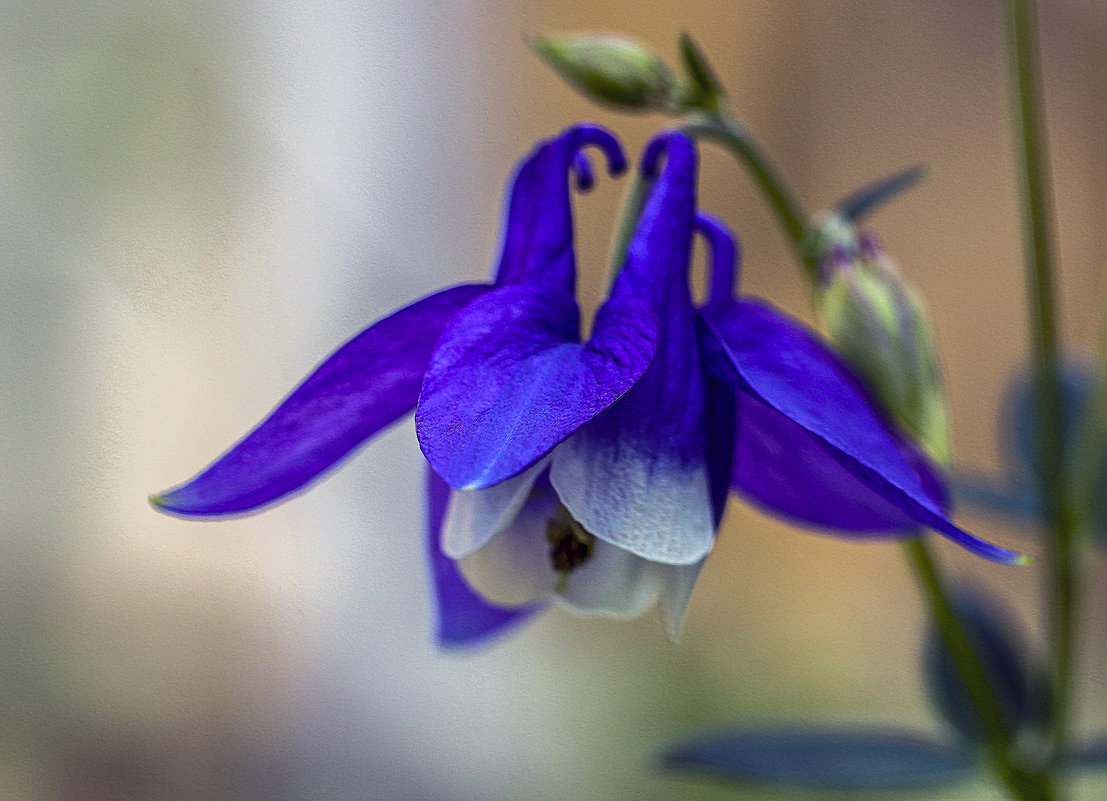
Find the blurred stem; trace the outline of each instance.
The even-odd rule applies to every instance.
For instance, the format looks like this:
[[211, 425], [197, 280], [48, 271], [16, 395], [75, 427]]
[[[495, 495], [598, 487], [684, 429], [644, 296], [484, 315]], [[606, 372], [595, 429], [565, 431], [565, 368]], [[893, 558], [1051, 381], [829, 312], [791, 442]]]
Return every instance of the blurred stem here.
[[1049, 801], [1056, 798], [1050, 778], [1044, 775], [1026, 771], [1012, 760], [1009, 753], [1011, 736], [999, 705], [973, 645], [949, 600], [949, 594], [938, 571], [937, 566], [924, 541], [918, 537], [912, 537], [903, 543], [917, 581], [925, 596], [931, 615], [948, 647], [973, 703], [985, 725], [988, 736], [988, 753], [994, 771], [1007, 788], [1013, 798], [1025, 801]]
[[713, 141], [725, 147], [747, 167], [787, 236], [797, 258], [813, 285], [817, 278], [817, 268], [814, 256], [806, 246], [808, 228], [804, 212], [779, 174], [775, 166], [733, 112], [727, 101], [722, 100], [715, 109], [701, 111], [691, 122], [682, 126], [683, 132], [695, 138]]
[[1068, 737], [1073, 658], [1077, 567], [1074, 516], [1064, 485], [1062, 445], [1063, 423], [1058, 384], [1058, 330], [1053, 289], [1052, 214], [1044, 133], [1041, 115], [1035, 3], [1031, 0], [1008, 0], [1006, 4], [1009, 61], [1024, 234], [1024, 249], [1029, 291], [1029, 322], [1035, 370], [1041, 462], [1040, 480], [1046, 523], [1050, 537], [1051, 599], [1051, 625], [1053, 702], [1048, 732], [1053, 755], [1063, 755]]

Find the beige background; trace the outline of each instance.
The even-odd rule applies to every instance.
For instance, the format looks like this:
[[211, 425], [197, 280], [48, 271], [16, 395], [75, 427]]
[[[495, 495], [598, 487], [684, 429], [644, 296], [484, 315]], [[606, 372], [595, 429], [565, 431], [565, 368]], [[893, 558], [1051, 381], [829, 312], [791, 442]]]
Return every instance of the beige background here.
[[[660, 777], [650, 762], [656, 746], [686, 730], [736, 721], [880, 721], [938, 732], [915, 675], [921, 612], [897, 548], [858, 545], [795, 531], [733, 503], [721, 539], [693, 599], [682, 643], [668, 644], [652, 616], [630, 623], [576, 620], [556, 611], [490, 652], [444, 657], [431, 648], [421, 550], [420, 458], [409, 421], [380, 438], [312, 492], [254, 518], [197, 525], [158, 516], [144, 496], [186, 478], [244, 432], [330, 349], [388, 310], [446, 283], [484, 277], [495, 259], [505, 177], [534, 141], [585, 117], [613, 126], [633, 154], [665, 120], [598, 111], [563, 86], [521, 44], [527, 31], [617, 28], [642, 38], [672, 60], [677, 32], [687, 28], [710, 56], [739, 109], [812, 211], [874, 178], [922, 160], [933, 170], [927, 183], [872, 219], [887, 246], [929, 300], [945, 360], [959, 462], [999, 470], [994, 417], [1004, 381], [1024, 354], [1023, 295], [998, 2], [486, 3], [149, 4], [115, 1], [80, 10], [66, 3], [0, 3], [0, 244], [0, 524], [0, 797], [16, 799], [647, 799], [736, 797], [707, 783]], [[1058, 215], [1064, 333], [1072, 351], [1088, 350], [1102, 321], [1107, 10], [1093, 1], [1042, 2], [1044, 67]], [[743, 287], [806, 317], [806, 299], [782, 239], [742, 171], [720, 151], [703, 153], [702, 206], [726, 218], [744, 240]], [[607, 181], [577, 204], [583, 304], [599, 302], [620, 185]], [[1102, 563], [1088, 563], [1092, 594], [1082, 627], [1080, 729], [1104, 721]], [[1032, 629], [1042, 570], [988, 566], [942, 544], [950, 570], [1003, 591]], [[982, 535], [1037, 553], [1032, 533], [966, 510], [959, 519]], [[989, 798], [981, 785], [940, 797]]]

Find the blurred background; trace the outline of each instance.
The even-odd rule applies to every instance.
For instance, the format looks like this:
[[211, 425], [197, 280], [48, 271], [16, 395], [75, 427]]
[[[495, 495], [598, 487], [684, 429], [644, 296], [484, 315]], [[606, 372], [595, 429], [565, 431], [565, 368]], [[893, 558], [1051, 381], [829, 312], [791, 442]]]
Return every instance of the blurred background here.
[[[503, 183], [533, 142], [583, 118], [613, 126], [633, 155], [665, 119], [616, 115], [587, 105], [526, 50], [523, 34], [544, 30], [619, 30], [641, 38], [675, 64], [677, 33], [688, 29], [710, 57], [744, 119], [772, 154], [810, 211], [825, 207], [858, 185], [920, 161], [931, 165], [930, 179], [871, 220], [885, 244], [929, 301], [946, 366], [958, 463], [999, 473], [995, 420], [1005, 381], [1025, 358], [1024, 299], [999, 3], [760, 2], [666, 3], [531, 1], [238, 3], [0, 2], [0, 589], [0, 797], [7, 799], [297, 799], [707, 799], [761, 796], [658, 772], [655, 749], [683, 733], [730, 723], [875, 721], [939, 733], [917, 677], [921, 608], [899, 548], [851, 543], [792, 529], [735, 502], [693, 598], [680, 644], [667, 642], [654, 614], [629, 623], [574, 619], [556, 610], [488, 651], [446, 655], [433, 648], [422, 554], [421, 460], [410, 419], [375, 441], [312, 491], [256, 517], [200, 524], [155, 514], [145, 496], [189, 477], [257, 422], [316, 362], [371, 321], [436, 287], [486, 277], [497, 255]], [[1089, 351], [1102, 322], [1107, 196], [1107, 8], [1093, 0], [1042, 0], [1040, 7], [1047, 108], [1057, 210], [1064, 336], [1072, 352]], [[721, 152], [704, 148], [701, 206], [724, 217], [744, 239], [743, 287], [809, 319], [808, 300], [784, 240], [741, 169]], [[1107, 718], [1103, 563], [1092, 561], [1080, 652], [1078, 731], [1102, 730]], [[584, 305], [599, 302], [622, 184], [606, 180], [576, 204]], [[1016, 607], [1028, 632], [1037, 631], [1042, 568], [1008, 569], [973, 560], [943, 542], [935, 544], [951, 572], [995, 589]], [[1034, 531], [964, 509], [959, 521], [986, 537], [1035, 554]], [[983, 781], [941, 798], [992, 798]], [[1100, 797], [1089, 779], [1081, 797]]]

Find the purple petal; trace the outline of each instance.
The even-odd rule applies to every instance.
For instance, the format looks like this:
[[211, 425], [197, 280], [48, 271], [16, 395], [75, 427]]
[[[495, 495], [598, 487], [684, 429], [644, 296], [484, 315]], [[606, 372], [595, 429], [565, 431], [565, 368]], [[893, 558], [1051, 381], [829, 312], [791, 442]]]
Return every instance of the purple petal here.
[[607, 157], [611, 175], [617, 175], [626, 169], [626, 160], [617, 142], [610, 133], [596, 126], [582, 125], [570, 128], [558, 137], [540, 143], [520, 165], [513, 180], [505, 225], [501, 258], [496, 279], [498, 285], [518, 283], [543, 283], [572, 292], [575, 280], [575, 265], [573, 247], [573, 225], [569, 186], [570, 169], [576, 172], [581, 192], [592, 186], [592, 170], [579, 152], [586, 146], [598, 146]]
[[717, 527], [723, 516], [731, 487], [736, 453], [736, 394], [734, 388], [724, 382], [708, 377], [705, 387], [705, 455], [708, 467], [709, 487], [713, 519]]
[[449, 648], [480, 644], [508, 631], [512, 627], [521, 624], [544, 607], [538, 604], [515, 608], [503, 607], [487, 603], [471, 589], [454, 561], [443, 554], [441, 548], [442, 525], [451, 489], [429, 467], [427, 471], [427, 547], [437, 616], [436, 639], [441, 646]]
[[638, 382], [616, 405], [586, 426], [554, 452], [550, 479], [566, 507], [590, 533], [646, 559], [669, 564], [687, 564], [701, 560], [711, 547], [715, 530], [707, 475], [703, 376], [688, 277], [695, 206], [696, 156], [691, 142], [679, 134], [666, 134], [651, 143], [644, 158], [644, 170], [652, 172], [663, 149], [667, 154], [665, 169], [654, 186], [628, 250], [628, 259], [612, 290], [612, 302], [634, 296], [648, 301], [660, 320], [662, 333], [654, 362]]
[[657, 323], [647, 304], [633, 298], [614, 299], [598, 310], [593, 339], [585, 345], [578, 344], [578, 311], [573, 297], [548, 287], [517, 285], [499, 288], [465, 309], [445, 330], [428, 368], [415, 420], [421, 447], [435, 470], [452, 486], [465, 489], [485, 488], [518, 474], [615, 401], [637, 381], [649, 365], [656, 347]]
[[628, 245], [626, 262], [616, 280], [612, 294], [633, 294], [650, 302], [661, 318], [663, 331], [672, 323], [691, 329], [693, 304], [689, 287], [689, 276], [692, 236], [695, 223], [695, 199], [697, 160], [695, 148], [691, 141], [681, 134], [669, 133], [657, 137], [649, 143], [643, 157], [642, 170], [647, 176], [656, 172], [662, 154], [666, 156], [664, 168], [657, 180], [643, 209], [634, 235]]
[[181, 516], [219, 516], [251, 511], [302, 488], [367, 439], [413, 409], [434, 344], [443, 327], [459, 311], [490, 288], [483, 285], [459, 285], [424, 298], [375, 323], [333, 353], [254, 430], [192, 480], [150, 499], [159, 510]]
[[739, 391], [733, 485], [745, 497], [760, 506], [800, 523], [835, 529], [857, 536], [871, 535], [898, 536], [919, 527], [915, 520], [850, 470], [824, 441], [750, 393]]
[[[849, 368], [818, 339], [777, 310], [759, 302], [745, 301], [704, 310], [702, 315], [737, 373], [730, 378], [740, 387], [808, 431], [829, 448], [847, 469], [918, 523], [935, 529], [969, 550], [997, 562], [1022, 563], [1025, 558], [974, 537], [951, 523], [943, 510], [944, 499], [936, 491], [937, 482], [919, 472], [918, 465], [903, 459], [902, 440], [892, 431]], [[809, 447], [800, 452], [781, 452], [778, 457], [798, 463], [788, 469], [800, 474], [805, 458], [812, 458]]]
[[[705, 364], [706, 387], [705, 402], [705, 451], [708, 467], [712, 508], [716, 527], [720, 523], [729, 494], [735, 454], [736, 402], [734, 387], [713, 377]], [[709, 270], [707, 306], [731, 303], [737, 281], [740, 251], [736, 238], [726, 225], [714, 217], [700, 212], [695, 216], [695, 232], [699, 234], [707, 247]], [[702, 348], [704, 344], [712, 345], [712, 336], [701, 319], [697, 316], [696, 329]]]
[[737, 240], [726, 225], [714, 217], [701, 212], [696, 217], [696, 232], [700, 234], [708, 247], [710, 255], [707, 305], [727, 304], [732, 300], [737, 282], [740, 251]]

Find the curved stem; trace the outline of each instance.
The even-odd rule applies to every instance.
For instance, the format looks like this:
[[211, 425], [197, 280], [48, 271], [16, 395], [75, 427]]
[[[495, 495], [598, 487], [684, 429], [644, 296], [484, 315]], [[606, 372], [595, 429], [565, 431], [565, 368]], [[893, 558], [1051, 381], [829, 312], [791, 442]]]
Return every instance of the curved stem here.
[[749, 170], [785, 232], [797, 258], [807, 271], [809, 280], [815, 282], [817, 273], [816, 261], [805, 245], [809, 230], [803, 210], [779, 176], [776, 168], [760, 148], [755, 140], [730, 110], [725, 107], [719, 110], [702, 113], [696, 121], [682, 126], [683, 131], [694, 138], [714, 141], [730, 150]]
[[1041, 118], [1034, 0], [1008, 0], [1006, 7], [1008, 26], [1008, 49], [1024, 229], [1024, 246], [1029, 292], [1029, 321], [1035, 369], [1041, 462], [1040, 483], [1051, 547], [1051, 623], [1053, 706], [1049, 727], [1050, 742], [1054, 756], [1063, 754], [1067, 743], [1073, 662], [1077, 573], [1078, 569], [1075, 536], [1075, 518], [1065, 490], [1062, 447], [1063, 420], [1058, 385], [1059, 336], [1053, 288], [1052, 215], [1044, 131]]

